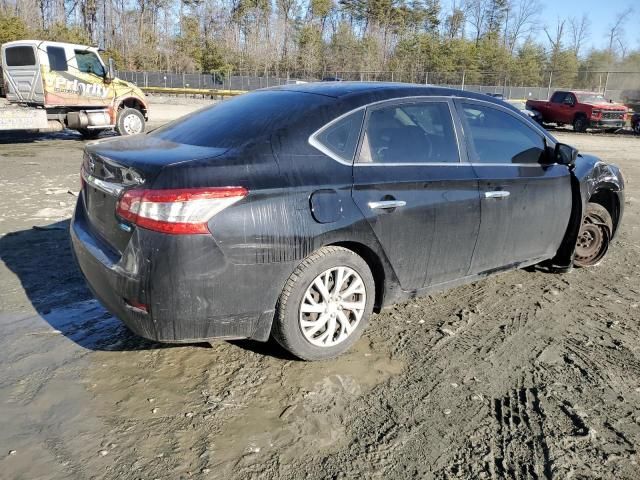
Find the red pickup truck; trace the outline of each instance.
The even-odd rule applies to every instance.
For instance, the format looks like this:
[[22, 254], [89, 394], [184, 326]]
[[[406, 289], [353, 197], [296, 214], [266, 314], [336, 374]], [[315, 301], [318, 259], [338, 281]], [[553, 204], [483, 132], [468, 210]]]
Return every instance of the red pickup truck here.
[[560, 125], [571, 124], [576, 132], [583, 132], [590, 128], [595, 128], [609, 130], [614, 130], [624, 127], [626, 121], [627, 109], [624, 105], [608, 101], [600, 94], [591, 92], [573, 91], [556, 91], [548, 101], [527, 100], [526, 108], [540, 113], [543, 122]]

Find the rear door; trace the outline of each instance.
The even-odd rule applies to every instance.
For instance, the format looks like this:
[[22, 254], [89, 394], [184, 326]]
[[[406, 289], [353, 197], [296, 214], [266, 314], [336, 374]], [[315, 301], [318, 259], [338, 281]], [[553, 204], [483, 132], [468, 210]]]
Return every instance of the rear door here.
[[544, 134], [535, 126], [507, 108], [491, 103], [466, 99], [456, 101], [463, 121], [470, 159], [478, 177], [481, 200], [481, 227], [470, 273], [481, 273], [516, 263], [553, 256], [561, 243], [570, 217], [572, 203], [570, 173], [567, 166], [558, 164], [544, 165], [546, 143]]
[[404, 290], [413, 290], [466, 276], [469, 267], [480, 221], [480, 202], [476, 177], [458, 143], [460, 128], [451, 113], [454, 107], [450, 98], [429, 98], [386, 102], [367, 108], [362, 138], [353, 169], [354, 182], [352, 196], [383, 248]]
[[41, 73], [37, 53], [33, 45], [17, 45], [6, 47], [4, 51], [3, 65], [5, 66], [4, 73], [4, 79], [8, 85], [7, 98], [9, 101], [40, 104], [44, 102], [44, 94]]

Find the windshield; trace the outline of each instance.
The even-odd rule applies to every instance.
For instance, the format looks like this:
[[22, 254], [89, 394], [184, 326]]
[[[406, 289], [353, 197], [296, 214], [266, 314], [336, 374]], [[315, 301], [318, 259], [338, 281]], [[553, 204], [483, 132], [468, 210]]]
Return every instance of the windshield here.
[[576, 94], [580, 103], [608, 103], [608, 101], [603, 95], [597, 94]]

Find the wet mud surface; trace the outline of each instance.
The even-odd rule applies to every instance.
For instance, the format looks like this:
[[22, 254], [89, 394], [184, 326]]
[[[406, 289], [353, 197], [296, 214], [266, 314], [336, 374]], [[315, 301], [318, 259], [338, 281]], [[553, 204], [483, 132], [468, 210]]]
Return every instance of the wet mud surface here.
[[557, 133], [562, 140], [621, 165], [627, 181], [627, 204], [621, 233], [604, 262], [596, 268], [557, 275], [535, 270], [511, 272], [470, 285], [396, 305], [373, 318], [363, 338], [349, 354], [330, 362], [299, 363], [276, 345], [242, 341], [175, 346], [161, 345], [135, 337], [92, 298], [72, 261], [67, 230], [79, 184], [82, 141], [73, 133], [0, 140], [0, 363], [0, 477], [9, 479], [214, 478], [303, 478], [570, 479], [640, 479], [640, 186], [640, 137]]

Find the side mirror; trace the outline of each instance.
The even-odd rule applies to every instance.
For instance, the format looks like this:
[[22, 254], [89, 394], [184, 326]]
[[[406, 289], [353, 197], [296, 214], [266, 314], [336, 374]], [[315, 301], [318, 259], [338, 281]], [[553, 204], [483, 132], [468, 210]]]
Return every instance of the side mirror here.
[[108, 84], [109, 83], [115, 78], [115, 72], [116, 68], [115, 67], [115, 63], [113, 59], [109, 57], [108, 62], [108, 70], [106, 74], [105, 80]]
[[573, 167], [578, 156], [578, 150], [575, 148], [569, 145], [561, 143], [557, 143], [555, 147], [554, 154], [554, 159], [556, 163]]

